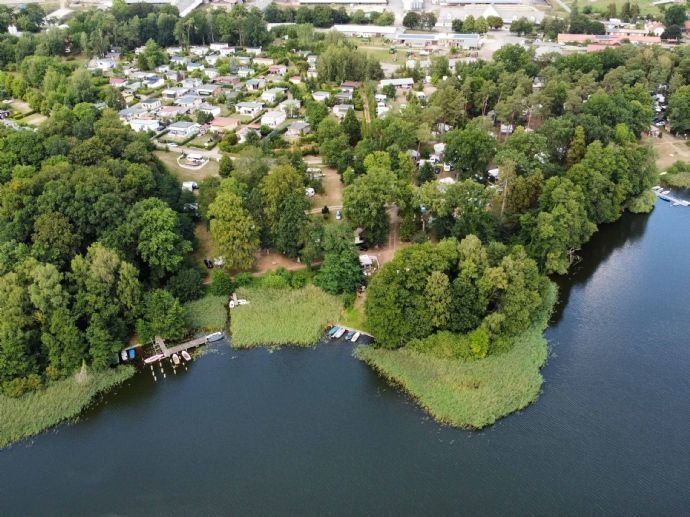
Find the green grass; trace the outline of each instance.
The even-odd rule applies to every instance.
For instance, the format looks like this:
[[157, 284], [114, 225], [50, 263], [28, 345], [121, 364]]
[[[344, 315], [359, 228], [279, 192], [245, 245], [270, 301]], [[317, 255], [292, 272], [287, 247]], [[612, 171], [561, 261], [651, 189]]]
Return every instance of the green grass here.
[[356, 303], [354, 306], [347, 309], [344, 309], [338, 321], [339, 325], [365, 332], [370, 334], [364, 311], [363, 303]]
[[191, 327], [197, 330], [216, 330], [225, 329], [227, 325], [227, 308], [228, 297], [222, 296], [207, 295], [202, 298], [185, 304], [185, 309], [188, 321]]
[[247, 299], [250, 303], [231, 310], [232, 347], [243, 348], [266, 345], [291, 345], [310, 346], [319, 341], [327, 325], [337, 321], [342, 309], [341, 301], [335, 296], [330, 295], [312, 285], [300, 289], [241, 288], [237, 292], [238, 297]]
[[513, 347], [507, 352], [499, 355], [491, 355], [484, 359], [475, 361], [465, 361], [458, 359], [444, 359], [421, 353], [405, 348], [393, 350], [362, 346], [355, 349], [355, 356], [368, 364], [390, 382], [400, 386], [416, 400], [436, 421], [458, 427], [480, 429], [496, 422], [499, 418], [524, 408], [538, 398], [543, 380], [540, 370], [547, 358], [548, 350], [547, 343], [542, 334], [548, 323], [549, 316], [556, 299], [556, 287], [552, 285], [544, 308], [530, 328], [515, 338]]
[[[589, 0], [585, 0], [585, 2], [579, 2], [578, 5], [579, 11], [582, 12], [583, 8], [590, 5], [594, 10], [608, 12], [608, 6], [612, 3], [616, 3], [618, 16], [619, 18], [622, 11], [622, 7], [626, 0], [600, 0], [593, 1]], [[660, 11], [658, 7], [653, 5], [653, 0], [638, 0], [638, 4], [640, 9], [640, 12], [643, 16], [648, 14], [659, 15]], [[571, 7], [573, 6], [573, 2], [564, 2]]]
[[32, 392], [16, 399], [0, 395], [0, 449], [23, 438], [35, 435], [64, 421], [76, 418], [81, 412], [98, 394], [106, 391], [130, 378], [136, 370], [131, 366], [126, 366], [99, 372], [89, 372], [85, 375], [81, 373], [53, 383], [43, 390]]

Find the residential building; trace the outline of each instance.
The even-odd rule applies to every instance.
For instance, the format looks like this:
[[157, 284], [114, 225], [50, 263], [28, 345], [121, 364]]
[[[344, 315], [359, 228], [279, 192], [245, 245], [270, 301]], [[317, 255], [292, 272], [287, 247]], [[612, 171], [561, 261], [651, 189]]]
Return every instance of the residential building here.
[[345, 117], [347, 113], [350, 109], [354, 109], [354, 106], [350, 104], [340, 104], [333, 106], [332, 111], [332, 112], [337, 118], [341, 119]]
[[200, 96], [214, 96], [220, 94], [221, 89], [218, 85], [210, 84], [205, 84], [196, 88], [196, 93]]
[[188, 110], [179, 106], [165, 106], [158, 109], [157, 115], [160, 119], [165, 120], [173, 119], [180, 115], [187, 114]]
[[247, 138], [250, 133], [254, 133], [260, 135], [259, 128], [252, 126], [245, 126], [237, 131], [238, 141], [240, 143], [246, 142]]
[[257, 57], [253, 59], [253, 64], [258, 67], [265, 67], [270, 66], [274, 64], [274, 60], [271, 58], [259, 57]]
[[174, 104], [183, 108], [187, 110], [193, 110], [198, 108], [202, 104], [203, 100], [200, 96], [196, 95], [187, 95], [177, 98], [174, 102]]
[[190, 90], [194, 89], [202, 85], [203, 81], [199, 78], [187, 78], [183, 80], [182, 79], [181, 86], [186, 89]]
[[136, 132], [146, 132], [150, 131], [157, 132], [160, 130], [160, 122], [156, 119], [133, 119], [129, 121], [130, 128]]
[[266, 83], [265, 79], [261, 78], [254, 78], [246, 81], [245, 86], [247, 91], [258, 91], [264, 88]]
[[125, 79], [121, 78], [111, 77], [109, 80], [109, 85], [114, 87], [117, 88], [123, 88], [127, 81]]
[[192, 122], [184, 121], [178, 121], [168, 126], [168, 134], [173, 137], [177, 138], [184, 139], [188, 138], [198, 133], [200, 129], [200, 125]]
[[204, 72], [205, 77], [212, 82], [219, 74], [218, 70], [214, 68], [206, 68]]
[[253, 74], [253, 70], [251, 68], [243, 66], [244, 67], [238, 67], [236, 74], [241, 78], [246, 78]]
[[225, 86], [234, 86], [239, 85], [241, 81], [238, 76], [230, 75], [226, 75], [222, 76], [218, 76], [212, 80], [213, 82]]
[[124, 122], [128, 122], [133, 119], [141, 117], [147, 111], [139, 107], [134, 107], [130, 108], [125, 108], [119, 111], [119, 118]]
[[236, 130], [240, 125], [240, 120], [236, 118], [232, 117], [220, 117], [216, 116], [210, 123], [210, 131], [216, 133]]
[[171, 87], [161, 91], [162, 96], [167, 99], [175, 99], [183, 96], [187, 94], [189, 90], [187, 88], [179, 87]]
[[395, 86], [397, 88], [411, 88], [414, 84], [414, 78], [398, 78], [394, 79], [386, 79], [380, 80], [379, 85], [379, 90], [386, 86], [391, 85]]
[[317, 91], [312, 93], [312, 97], [314, 101], [320, 102], [324, 102], [330, 98], [330, 93], [323, 91]]
[[219, 116], [221, 112], [221, 108], [219, 106], [215, 106], [207, 103], [203, 103], [198, 107], [198, 111], [207, 114], [217, 117]]
[[254, 117], [258, 115], [263, 109], [264, 104], [260, 102], [240, 102], [235, 105], [236, 112], [240, 114]]
[[285, 94], [287, 90], [286, 88], [273, 88], [264, 91], [261, 95], [261, 99], [267, 103], [272, 104], [276, 103], [279, 97]]
[[261, 118], [261, 126], [267, 126], [271, 128], [275, 128], [282, 124], [286, 119], [286, 114], [281, 111], [267, 111]]
[[309, 123], [304, 121], [296, 121], [288, 126], [286, 133], [286, 138], [299, 138], [307, 134], [311, 131], [311, 127]]
[[161, 103], [160, 99], [156, 98], [149, 98], [151, 99], [146, 99], [139, 102], [139, 106], [147, 111], [154, 111], [161, 107]]
[[277, 74], [275, 75], [283, 76], [287, 73], [288, 67], [285, 65], [277, 64], [279, 65], [273, 65], [269, 67], [268, 71], [272, 74]]

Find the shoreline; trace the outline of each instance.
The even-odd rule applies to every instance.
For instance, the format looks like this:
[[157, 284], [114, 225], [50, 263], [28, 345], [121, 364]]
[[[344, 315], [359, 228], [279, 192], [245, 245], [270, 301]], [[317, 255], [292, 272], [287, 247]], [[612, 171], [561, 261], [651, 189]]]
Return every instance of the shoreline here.
[[557, 300], [557, 288], [552, 281], [546, 302], [529, 328], [515, 337], [513, 346], [507, 352], [476, 361], [440, 358], [406, 349], [389, 350], [366, 345], [357, 347], [352, 355], [366, 364], [388, 383], [402, 391], [438, 423], [471, 430], [478, 430], [494, 424], [500, 419], [525, 408], [538, 399], [544, 381], [541, 371], [548, 359], [549, 349], [544, 333]]
[[52, 383], [40, 391], [29, 393], [16, 399], [0, 395], [0, 451], [24, 439], [35, 436], [62, 423], [74, 420], [101, 395], [113, 389], [132, 377], [137, 370], [132, 366], [120, 366], [116, 368], [97, 372], [89, 371], [86, 380], [78, 380], [79, 373]]

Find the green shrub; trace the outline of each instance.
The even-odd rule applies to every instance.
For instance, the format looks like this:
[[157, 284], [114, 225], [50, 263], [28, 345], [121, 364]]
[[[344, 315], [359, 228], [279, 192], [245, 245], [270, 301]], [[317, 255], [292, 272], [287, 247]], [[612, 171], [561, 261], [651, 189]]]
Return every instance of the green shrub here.
[[277, 272], [270, 271], [263, 275], [259, 280], [259, 284], [261, 288], [268, 289], [285, 289], [290, 287], [290, 284], [288, 278], [276, 271]]
[[308, 284], [310, 277], [309, 273], [305, 270], [300, 270], [292, 272], [290, 280], [290, 285], [293, 289], [297, 289], [305, 287]]
[[166, 287], [172, 294], [182, 302], [188, 302], [200, 298], [204, 293], [203, 279], [200, 271], [196, 268], [185, 268], [170, 278]]
[[254, 280], [251, 274], [247, 272], [243, 272], [236, 275], [234, 282], [237, 288], [245, 287], [251, 285], [254, 281]]
[[234, 289], [233, 281], [228, 274], [221, 270], [216, 269], [212, 273], [212, 279], [209, 291], [210, 294], [216, 296], [227, 296], [231, 295]]

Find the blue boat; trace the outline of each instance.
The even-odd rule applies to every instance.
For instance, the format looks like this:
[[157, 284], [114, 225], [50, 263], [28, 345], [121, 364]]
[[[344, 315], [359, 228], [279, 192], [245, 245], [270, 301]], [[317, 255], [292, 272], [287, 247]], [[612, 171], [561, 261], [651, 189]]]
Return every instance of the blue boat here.
[[329, 330], [327, 335], [330, 337], [334, 336], [335, 333], [338, 332], [339, 328], [338, 326], [334, 326]]
[[131, 360], [135, 359], [136, 352], [134, 348], [131, 348], [127, 350], [128, 354], [128, 358]]
[[355, 331], [351, 331], [347, 333], [345, 339], [348, 341], [350, 341], [354, 335], [355, 333]]

